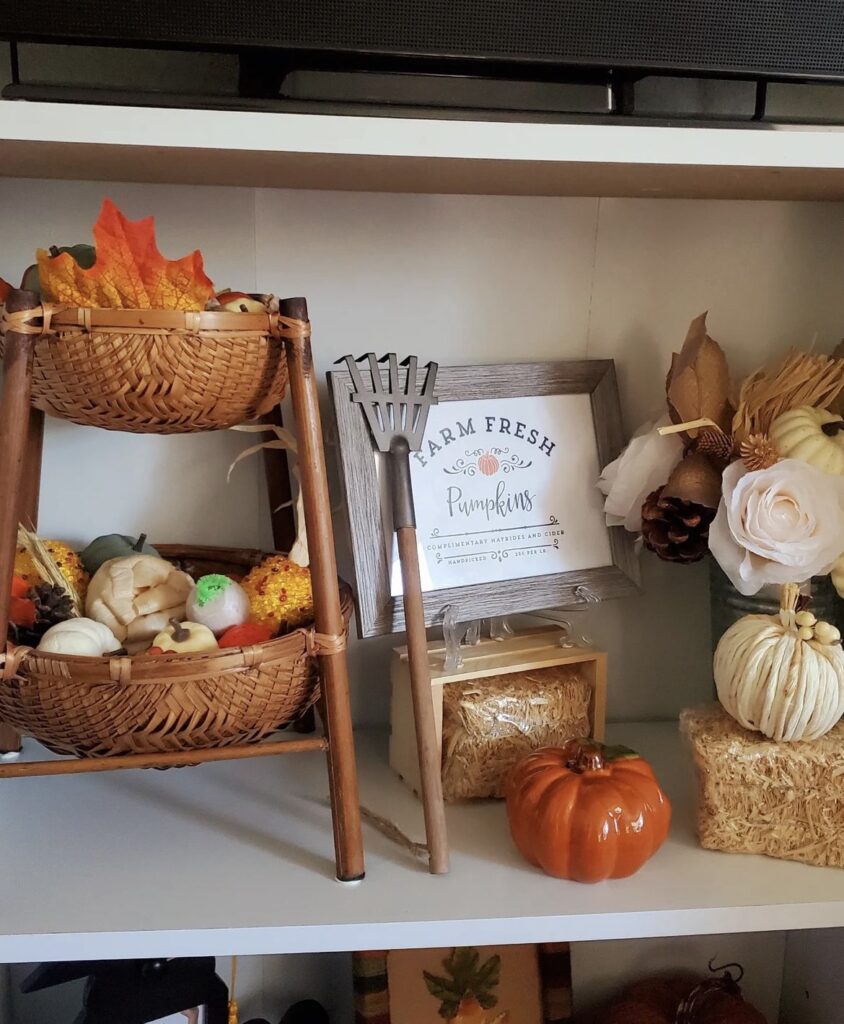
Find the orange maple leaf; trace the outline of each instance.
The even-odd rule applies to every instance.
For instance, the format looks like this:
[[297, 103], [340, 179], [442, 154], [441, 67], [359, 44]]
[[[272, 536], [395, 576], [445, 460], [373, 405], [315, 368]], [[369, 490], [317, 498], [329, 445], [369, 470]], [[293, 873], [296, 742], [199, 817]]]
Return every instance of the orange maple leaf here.
[[11, 285], [0, 276], [0, 304], [4, 303], [9, 293], [12, 289], [12, 285]]
[[155, 239], [154, 220], [151, 216], [134, 222], [127, 219], [110, 199], [105, 199], [93, 232], [96, 249], [96, 262], [88, 269], [83, 269], [68, 252], [52, 258], [47, 250], [38, 249], [37, 256], [42, 294], [47, 301], [94, 308], [171, 309], [193, 311], [203, 310], [214, 291], [212, 282], [204, 272], [202, 256], [198, 250], [177, 260], [166, 260], [158, 250]]

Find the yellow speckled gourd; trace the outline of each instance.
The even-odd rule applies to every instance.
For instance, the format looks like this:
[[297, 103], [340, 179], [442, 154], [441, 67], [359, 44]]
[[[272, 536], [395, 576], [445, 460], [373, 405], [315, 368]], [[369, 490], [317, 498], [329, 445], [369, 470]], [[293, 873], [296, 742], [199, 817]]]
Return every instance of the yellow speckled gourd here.
[[[64, 542], [56, 540], [43, 540], [42, 542], [54, 560], [62, 575], [75, 589], [83, 603], [90, 578], [83, 566], [79, 555]], [[22, 578], [32, 587], [45, 581], [39, 573], [31, 556], [25, 548], [18, 546], [16, 550], [14, 574]]]
[[251, 621], [268, 626], [274, 634], [297, 628], [313, 621], [313, 601], [309, 569], [298, 565], [283, 555], [269, 555], [242, 580], [241, 585], [249, 597]]
[[797, 459], [807, 463], [824, 472], [831, 474], [844, 474], [844, 420], [838, 415], [826, 410], [803, 406], [784, 413], [775, 419], [770, 429], [770, 439], [781, 457]]

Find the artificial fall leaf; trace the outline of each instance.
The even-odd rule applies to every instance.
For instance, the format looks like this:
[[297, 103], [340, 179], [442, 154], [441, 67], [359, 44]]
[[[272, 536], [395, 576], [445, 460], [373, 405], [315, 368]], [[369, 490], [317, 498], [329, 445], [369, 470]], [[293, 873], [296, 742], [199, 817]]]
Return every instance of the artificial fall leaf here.
[[[725, 432], [730, 433], [733, 410], [729, 400], [729, 375], [726, 358], [719, 344], [706, 333], [706, 313], [692, 320], [680, 354], [674, 353], [666, 384], [669, 413], [673, 422], [679, 424], [703, 418], [709, 418]], [[687, 443], [696, 435], [696, 431], [690, 431], [684, 436]]]
[[710, 509], [716, 509], [720, 503], [722, 488], [721, 475], [707, 456], [695, 451], [688, 453], [675, 467], [662, 491], [661, 497], [694, 504]]
[[155, 242], [154, 219], [149, 217], [134, 222], [127, 219], [110, 199], [105, 199], [93, 231], [96, 250], [96, 262], [86, 270], [68, 252], [52, 257], [47, 250], [38, 250], [37, 255], [42, 294], [47, 301], [94, 308], [166, 309], [201, 311], [214, 292], [213, 284], [204, 272], [201, 253], [197, 250], [177, 260], [167, 260], [160, 253]]
[[12, 286], [1, 277], [0, 278], [0, 304], [4, 303], [9, 293], [12, 289]]

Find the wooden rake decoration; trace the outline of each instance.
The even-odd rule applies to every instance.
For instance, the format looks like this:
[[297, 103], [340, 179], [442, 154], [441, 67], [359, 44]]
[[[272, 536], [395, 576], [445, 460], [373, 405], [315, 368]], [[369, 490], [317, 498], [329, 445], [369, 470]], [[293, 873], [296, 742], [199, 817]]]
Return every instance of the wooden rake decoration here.
[[[438, 401], [434, 394], [438, 364], [427, 362], [421, 390], [417, 390], [418, 358], [411, 355], [399, 365], [397, 356], [391, 353], [379, 360], [371, 353], [356, 360], [351, 356], [344, 357], [353, 385], [352, 401], [360, 406], [370, 429], [376, 450], [387, 455], [393, 522], [400, 560], [410, 675], [430, 872], [438, 875], [448, 871], [448, 849], [442, 789], [440, 753], [437, 744], [417, 543], [416, 524], [409, 458], [411, 452], [420, 450], [430, 407]], [[380, 364], [385, 363], [389, 372], [385, 385]], [[358, 363], [366, 363], [366, 385]]]

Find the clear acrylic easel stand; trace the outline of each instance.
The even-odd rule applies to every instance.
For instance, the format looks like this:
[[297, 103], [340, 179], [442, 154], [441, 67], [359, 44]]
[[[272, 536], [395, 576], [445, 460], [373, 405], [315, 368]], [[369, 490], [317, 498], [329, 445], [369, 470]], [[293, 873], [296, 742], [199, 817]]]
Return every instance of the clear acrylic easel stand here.
[[[462, 647], [480, 644], [483, 624], [488, 622], [488, 634], [491, 640], [503, 641], [516, 634], [508, 616], [496, 616], [485, 619], [477, 619], [461, 622], [458, 618], [458, 606], [449, 603], [443, 610], [442, 625], [445, 649], [442, 669], [448, 672], [460, 671], [463, 665]], [[593, 647], [595, 643], [586, 632], [578, 632], [569, 618], [561, 618], [559, 612], [579, 612], [588, 610], [601, 602], [601, 598], [583, 584], [574, 589], [575, 602], [557, 608], [521, 613], [528, 616], [552, 623], [561, 629], [560, 646], [564, 648]]]

